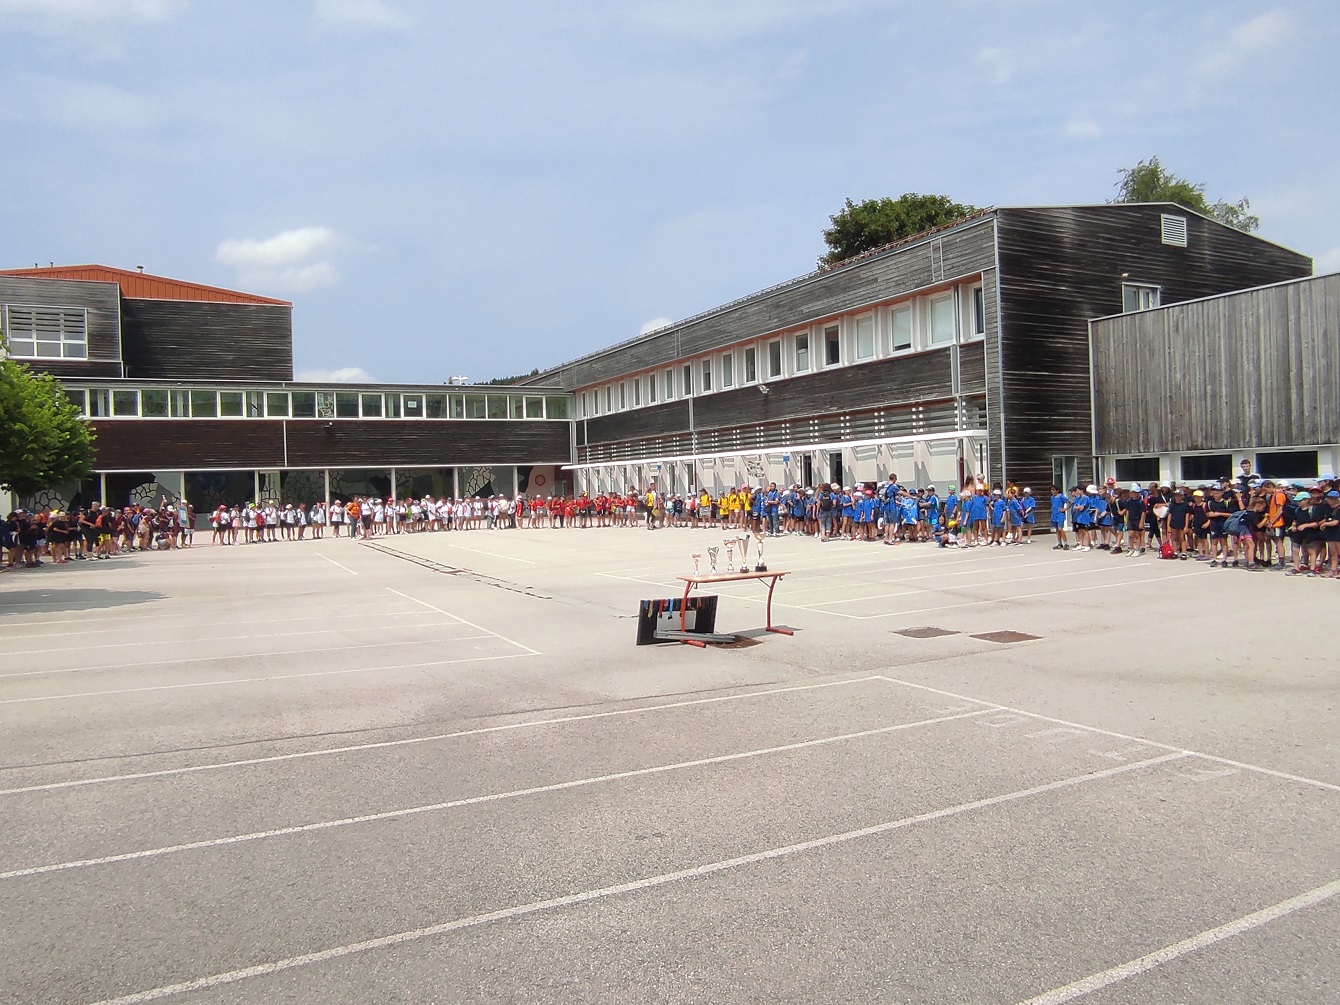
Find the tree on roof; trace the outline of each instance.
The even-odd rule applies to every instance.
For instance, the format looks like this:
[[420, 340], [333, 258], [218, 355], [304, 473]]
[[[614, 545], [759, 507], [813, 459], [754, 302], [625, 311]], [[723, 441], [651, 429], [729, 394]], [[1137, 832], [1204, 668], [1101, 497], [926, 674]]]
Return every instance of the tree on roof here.
[[1146, 161], [1142, 160], [1135, 167], [1119, 169], [1120, 180], [1117, 184], [1118, 194], [1112, 203], [1172, 202], [1245, 232], [1255, 232], [1260, 226], [1259, 217], [1251, 214], [1249, 200], [1245, 197], [1235, 202], [1221, 200], [1211, 204], [1205, 194], [1205, 185], [1177, 176], [1163, 166], [1156, 155]]
[[974, 206], [954, 202], [948, 196], [906, 193], [895, 199], [887, 197], [854, 203], [848, 198], [839, 212], [830, 217], [830, 227], [824, 230], [823, 237], [829, 251], [818, 260], [821, 268], [832, 266], [860, 254], [953, 222], [976, 211]]
[[94, 433], [91, 425], [83, 419], [56, 379], [48, 374], [37, 374], [10, 358], [0, 359], [0, 485], [22, 497], [86, 477], [91, 471]]

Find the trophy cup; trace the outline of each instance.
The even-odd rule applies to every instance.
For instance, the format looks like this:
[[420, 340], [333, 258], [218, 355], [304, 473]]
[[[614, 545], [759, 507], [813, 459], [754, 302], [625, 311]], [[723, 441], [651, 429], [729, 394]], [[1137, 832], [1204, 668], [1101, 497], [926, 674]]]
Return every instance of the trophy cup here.
[[727, 559], [727, 574], [734, 574], [735, 570], [734, 565], [734, 557], [735, 539], [731, 538], [726, 538], [724, 543]]
[[766, 565], [763, 560], [763, 553], [764, 535], [760, 529], [755, 534], [757, 557], [757, 563], [754, 569], [755, 572], [764, 572], [768, 571]]
[[709, 575], [715, 576], [717, 573], [717, 564], [718, 554], [720, 549], [717, 547], [708, 547], [707, 551], [709, 556], [710, 568]]
[[693, 566], [693, 573], [696, 578], [700, 575], [700, 563], [702, 555], [699, 553], [692, 554]]
[[740, 572], [749, 572], [748, 552], [750, 540], [748, 536], [738, 536], [736, 540], [741, 552], [741, 561]]

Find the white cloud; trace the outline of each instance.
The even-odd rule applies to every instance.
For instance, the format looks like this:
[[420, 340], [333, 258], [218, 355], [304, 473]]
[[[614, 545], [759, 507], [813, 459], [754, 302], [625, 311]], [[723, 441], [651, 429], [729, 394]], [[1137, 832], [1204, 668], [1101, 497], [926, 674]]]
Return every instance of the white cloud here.
[[390, 6], [381, 0], [315, 0], [315, 11], [318, 19], [327, 24], [391, 30], [405, 30], [413, 24], [413, 19], [408, 15]]
[[237, 269], [239, 284], [249, 287], [299, 292], [305, 292], [337, 282], [340, 274], [330, 262], [311, 260], [336, 249], [340, 242], [334, 231], [325, 227], [305, 227], [283, 232], [267, 239], [229, 239], [219, 243], [214, 260]]
[[673, 323], [673, 319], [666, 317], [657, 317], [644, 323], [639, 330], [639, 334], [645, 335], [669, 326]]
[[1009, 55], [1001, 49], [988, 46], [979, 50], [975, 56], [976, 63], [985, 69], [992, 82], [998, 85], [1006, 83], [1014, 76], [1014, 67], [1013, 62]]
[[1329, 249], [1314, 257], [1314, 274], [1319, 275], [1340, 271], [1340, 245]]
[[1065, 135], [1072, 139], [1081, 140], [1096, 139], [1102, 135], [1102, 129], [1095, 121], [1084, 119], [1075, 119], [1068, 122], [1064, 128]]
[[1279, 44], [1287, 37], [1291, 24], [1289, 16], [1282, 11], [1275, 10], [1263, 13], [1235, 29], [1213, 54], [1200, 61], [1199, 68], [1202, 74], [1214, 76], [1228, 72], [1249, 56]]
[[295, 375], [295, 381], [305, 383], [376, 383], [375, 378], [367, 371], [360, 367], [345, 367], [334, 369], [317, 369], [301, 371]]
[[173, 0], [0, 0], [0, 18], [13, 17], [36, 22], [54, 27], [92, 22], [158, 21], [166, 19], [174, 5]]

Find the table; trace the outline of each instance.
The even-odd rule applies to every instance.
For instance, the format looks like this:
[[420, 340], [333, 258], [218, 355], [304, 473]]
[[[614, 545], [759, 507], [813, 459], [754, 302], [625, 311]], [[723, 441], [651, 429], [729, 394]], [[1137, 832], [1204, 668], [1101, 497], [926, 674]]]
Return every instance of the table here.
[[[776, 583], [790, 572], [786, 571], [774, 571], [752, 572], [744, 572], [709, 575], [680, 575], [675, 578], [686, 583], [681, 606], [681, 631], [686, 632], [687, 604], [691, 590], [703, 584], [708, 584], [751, 580], [768, 581], [768, 590], [766, 608], [766, 631], [789, 636], [795, 634], [792, 630], [772, 625], [771, 606]], [[706, 642], [689, 639], [680, 639], [685, 643], [705, 648]]]

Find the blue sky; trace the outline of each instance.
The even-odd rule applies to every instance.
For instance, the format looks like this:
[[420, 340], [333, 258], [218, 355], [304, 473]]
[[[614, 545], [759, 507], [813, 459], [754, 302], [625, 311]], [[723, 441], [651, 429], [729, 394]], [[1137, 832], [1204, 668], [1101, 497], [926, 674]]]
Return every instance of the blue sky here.
[[981, 206], [1105, 201], [1120, 169], [1155, 153], [1175, 172], [1205, 183], [1212, 199], [1250, 197], [1264, 236], [1318, 258], [1318, 272], [1340, 268], [1340, 117], [1335, 100], [1340, 9], [1332, 0], [1291, 3], [1129, 3], [806, 0], [431, 3], [424, 0], [0, 0], [0, 265], [100, 262], [293, 299], [298, 372], [436, 382], [458, 374], [481, 380], [550, 365], [633, 335], [656, 318], [680, 318], [810, 270], [822, 249], [821, 231], [844, 199], [932, 191]]

